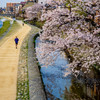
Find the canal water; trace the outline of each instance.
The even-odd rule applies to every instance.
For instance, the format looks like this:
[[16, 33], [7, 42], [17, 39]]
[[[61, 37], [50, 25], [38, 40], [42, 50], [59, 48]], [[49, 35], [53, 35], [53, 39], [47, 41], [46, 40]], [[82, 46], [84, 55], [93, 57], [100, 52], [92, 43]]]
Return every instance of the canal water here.
[[0, 29], [3, 25], [3, 23], [0, 19]]
[[[40, 70], [42, 75], [43, 82], [44, 84], [47, 97], [47, 100], [100, 100], [100, 79], [99, 75], [100, 73], [96, 71], [96, 75], [94, 74], [93, 74], [88, 77], [79, 76], [76, 78], [71, 72], [69, 67], [65, 65], [69, 64], [68, 63], [68, 62], [65, 55], [58, 52], [59, 54], [59, 55], [56, 60], [55, 60], [53, 65], [49, 66], [42, 67], [41, 61], [39, 60], [39, 56], [37, 55], [37, 57], [39, 61], [41, 68]], [[39, 37], [38, 37], [35, 42], [36, 42], [36, 55], [37, 53], [38, 55], [37, 51], [37, 47], [38, 49], [40, 45], [39, 44], [41, 43], [39, 39]], [[67, 77], [66, 75], [65, 77], [65, 73], [68, 73]], [[66, 70], [67, 68], [67, 72]]]

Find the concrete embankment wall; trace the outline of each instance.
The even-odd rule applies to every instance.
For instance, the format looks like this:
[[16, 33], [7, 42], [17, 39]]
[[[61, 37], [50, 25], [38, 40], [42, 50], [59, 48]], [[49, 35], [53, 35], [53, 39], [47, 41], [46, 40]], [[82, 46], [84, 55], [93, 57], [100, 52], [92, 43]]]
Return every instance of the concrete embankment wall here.
[[34, 47], [35, 44], [33, 42], [35, 38], [34, 38], [38, 33], [31, 35], [29, 39], [28, 46], [28, 66], [29, 80], [29, 90], [30, 100], [46, 100], [46, 96], [44, 90], [41, 78], [38, 65], [36, 57], [35, 47], [34, 49], [35, 45]]

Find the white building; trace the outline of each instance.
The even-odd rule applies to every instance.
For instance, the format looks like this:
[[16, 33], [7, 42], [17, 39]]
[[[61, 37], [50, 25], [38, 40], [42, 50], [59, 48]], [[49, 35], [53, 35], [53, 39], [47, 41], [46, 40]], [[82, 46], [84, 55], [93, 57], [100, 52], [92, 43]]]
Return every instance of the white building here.
[[47, 0], [38, 0], [38, 3], [41, 4], [46, 4]]
[[32, 2], [34, 0], [25, 0], [25, 2]]

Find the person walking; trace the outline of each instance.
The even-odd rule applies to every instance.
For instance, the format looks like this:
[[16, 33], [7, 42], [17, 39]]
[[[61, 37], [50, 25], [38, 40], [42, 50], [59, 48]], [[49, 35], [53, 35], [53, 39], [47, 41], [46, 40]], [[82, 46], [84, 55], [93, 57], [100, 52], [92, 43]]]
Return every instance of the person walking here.
[[24, 23], [21, 24], [24, 26]]
[[14, 42], [15, 40], [16, 50], [17, 48], [17, 47], [19, 39], [18, 40], [17, 35], [15, 39]]

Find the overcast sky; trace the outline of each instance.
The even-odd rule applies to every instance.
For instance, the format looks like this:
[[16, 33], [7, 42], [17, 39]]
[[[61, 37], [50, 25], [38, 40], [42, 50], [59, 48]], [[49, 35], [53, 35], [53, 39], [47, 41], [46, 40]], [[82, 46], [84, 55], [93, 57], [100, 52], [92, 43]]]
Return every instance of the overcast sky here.
[[0, 0], [0, 7], [6, 7], [6, 3], [9, 2], [13, 2], [17, 3], [22, 1], [26, 1], [24, 0]]

